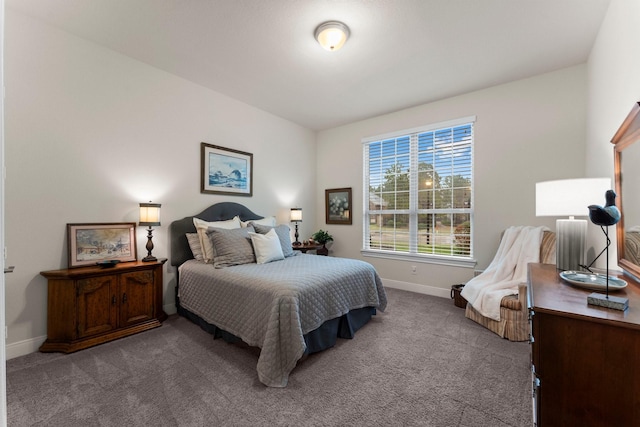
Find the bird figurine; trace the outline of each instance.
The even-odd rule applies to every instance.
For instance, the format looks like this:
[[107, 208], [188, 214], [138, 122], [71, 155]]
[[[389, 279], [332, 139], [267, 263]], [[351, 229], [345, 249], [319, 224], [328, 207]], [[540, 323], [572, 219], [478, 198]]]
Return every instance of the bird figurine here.
[[621, 216], [620, 212], [615, 204], [616, 193], [612, 190], [607, 190], [605, 194], [606, 202], [605, 206], [591, 205], [588, 206], [590, 219], [594, 224], [602, 226], [610, 226], [615, 224], [620, 220]]

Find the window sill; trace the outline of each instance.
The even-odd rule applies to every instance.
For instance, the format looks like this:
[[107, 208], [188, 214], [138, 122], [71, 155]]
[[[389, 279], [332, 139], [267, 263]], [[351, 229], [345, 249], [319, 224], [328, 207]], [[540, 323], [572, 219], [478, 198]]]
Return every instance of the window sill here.
[[424, 263], [466, 268], [475, 268], [476, 264], [477, 264], [475, 259], [466, 259], [454, 257], [421, 255], [377, 250], [376, 251], [362, 249], [361, 253], [364, 257], [368, 257], [389, 259]]

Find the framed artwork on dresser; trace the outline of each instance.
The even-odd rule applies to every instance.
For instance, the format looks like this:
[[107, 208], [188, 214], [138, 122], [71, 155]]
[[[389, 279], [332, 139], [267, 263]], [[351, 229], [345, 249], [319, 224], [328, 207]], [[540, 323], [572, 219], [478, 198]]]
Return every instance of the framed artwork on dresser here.
[[135, 223], [85, 223], [83, 224], [67, 224], [68, 248], [68, 268], [74, 268], [108, 262], [124, 262], [137, 261]]

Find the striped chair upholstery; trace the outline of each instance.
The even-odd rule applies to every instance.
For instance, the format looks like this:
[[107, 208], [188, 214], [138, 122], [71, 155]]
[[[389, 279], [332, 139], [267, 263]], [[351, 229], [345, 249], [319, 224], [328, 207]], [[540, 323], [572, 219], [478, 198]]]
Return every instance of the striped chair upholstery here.
[[625, 240], [624, 238], [625, 245], [624, 252], [625, 258], [633, 263], [633, 264], [640, 265], [640, 231], [627, 231], [625, 234]]
[[[530, 329], [528, 318], [527, 297], [527, 288], [526, 284], [520, 284], [518, 288], [518, 295], [505, 296], [501, 301], [500, 314], [500, 321], [496, 321], [492, 319], [484, 317], [469, 304], [467, 303], [465, 314], [466, 317], [482, 325], [502, 337], [512, 341], [529, 341]], [[540, 263], [555, 264], [556, 260], [556, 250], [555, 233], [550, 231], [544, 231], [540, 249]]]

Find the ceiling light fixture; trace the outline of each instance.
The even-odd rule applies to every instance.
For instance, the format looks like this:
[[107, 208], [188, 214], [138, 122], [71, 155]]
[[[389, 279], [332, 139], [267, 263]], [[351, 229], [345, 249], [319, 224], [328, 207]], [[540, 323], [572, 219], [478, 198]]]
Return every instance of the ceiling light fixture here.
[[321, 24], [317, 27], [314, 34], [316, 39], [321, 46], [328, 51], [337, 51], [344, 45], [350, 34], [350, 30], [344, 23], [336, 21], [329, 21]]

